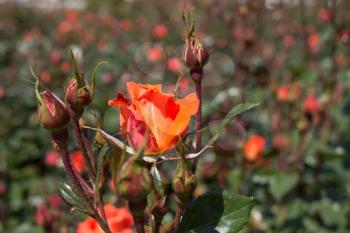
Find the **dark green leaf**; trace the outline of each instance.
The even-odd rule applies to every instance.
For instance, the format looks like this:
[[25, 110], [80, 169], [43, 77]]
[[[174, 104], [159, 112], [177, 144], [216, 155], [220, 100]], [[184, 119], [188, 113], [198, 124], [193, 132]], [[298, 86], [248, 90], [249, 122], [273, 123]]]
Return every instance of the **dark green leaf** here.
[[153, 182], [154, 185], [157, 190], [160, 194], [163, 194], [163, 191], [161, 178], [160, 174], [157, 168], [155, 162], [153, 166], [152, 166], [151, 170], [150, 170]]
[[218, 191], [214, 191], [205, 194], [199, 197], [190, 204], [178, 228], [177, 233], [190, 232], [215, 232], [226, 233], [224, 232], [234, 233], [239, 232], [247, 222], [249, 218], [251, 210], [255, 202], [255, 199], [233, 194], [229, 194], [226, 192]]
[[269, 178], [269, 190], [273, 197], [278, 201], [280, 201], [297, 183], [299, 178], [297, 174], [289, 173], [278, 173]]
[[207, 144], [207, 145], [211, 145], [217, 140], [221, 133], [228, 124], [238, 115], [242, 113], [259, 105], [260, 104], [254, 103], [244, 103], [236, 106], [228, 113], [217, 128], [215, 133], [213, 137], [211, 138]]
[[104, 182], [104, 169], [106, 162], [106, 158], [109, 153], [111, 149], [111, 148], [108, 144], [104, 144], [104, 145], [101, 150], [98, 157], [97, 169], [95, 185], [95, 196], [94, 198], [96, 203], [99, 199], [100, 192]]
[[73, 207], [77, 210], [86, 214], [91, 215], [91, 214], [88, 209], [87, 205], [83, 199], [81, 198], [79, 194], [75, 193], [75, 192], [71, 187], [71, 186], [66, 183], [62, 183], [64, 184], [59, 185], [59, 194], [65, 202]]

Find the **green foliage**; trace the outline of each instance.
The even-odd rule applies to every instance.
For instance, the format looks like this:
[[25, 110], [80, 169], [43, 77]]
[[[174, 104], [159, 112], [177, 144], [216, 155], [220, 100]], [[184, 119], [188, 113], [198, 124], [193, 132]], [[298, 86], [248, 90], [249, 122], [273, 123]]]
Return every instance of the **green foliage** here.
[[236, 233], [240, 231], [247, 222], [250, 215], [250, 212], [255, 202], [256, 201], [252, 198], [245, 197], [238, 195], [220, 191], [212, 191], [199, 197], [190, 204], [176, 233], [191, 232], [199, 232], [201, 233], [208, 232]]

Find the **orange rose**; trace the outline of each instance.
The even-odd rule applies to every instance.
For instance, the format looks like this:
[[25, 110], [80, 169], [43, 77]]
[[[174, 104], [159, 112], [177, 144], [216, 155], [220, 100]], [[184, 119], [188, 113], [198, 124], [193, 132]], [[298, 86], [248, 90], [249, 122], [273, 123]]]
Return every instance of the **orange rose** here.
[[245, 156], [248, 161], [256, 161], [263, 151], [265, 147], [265, 138], [259, 135], [254, 135], [249, 138], [249, 140], [245, 143], [244, 148]]
[[[195, 93], [191, 93], [182, 99], [175, 99], [173, 94], [163, 93], [161, 91], [162, 85], [143, 85], [132, 82], [127, 82], [127, 89], [131, 99], [127, 99], [123, 94], [119, 93], [114, 100], [109, 100], [108, 105], [113, 106], [120, 107], [120, 126], [122, 134], [127, 138], [130, 145], [137, 149], [143, 145], [145, 138], [147, 139], [145, 150], [145, 154], [160, 154], [174, 147], [177, 143], [180, 137], [187, 129], [192, 115], [196, 113], [198, 109], [199, 101]], [[146, 131], [149, 133], [146, 138]]]
[[[129, 211], [125, 208], [118, 208], [111, 204], [106, 204], [104, 207], [108, 224], [110, 228], [112, 233], [132, 233], [133, 218]], [[77, 228], [76, 233], [104, 233], [104, 232], [100, 227], [96, 220], [90, 217], [83, 222], [79, 224]]]

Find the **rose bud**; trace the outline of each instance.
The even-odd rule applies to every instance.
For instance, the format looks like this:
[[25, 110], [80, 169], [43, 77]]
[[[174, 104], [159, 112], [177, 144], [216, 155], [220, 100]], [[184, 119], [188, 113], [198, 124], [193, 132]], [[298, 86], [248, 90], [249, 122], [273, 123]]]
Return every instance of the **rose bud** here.
[[79, 83], [76, 79], [72, 78], [69, 82], [66, 91], [66, 99], [70, 106], [75, 109], [82, 109], [86, 106], [89, 105], [92, 100], [92, 95], [89, 86], [85, 84], [85, 82], [82, 77]]
[[54, 94], [48, 91], [44, 91], [42, 96], [37, 91], [37, 97], [39, 102], [38, 111], [39, 121], [42, 125], [45, 128], [49, 130], [54, 131], [62, 129], [69, 123], [70, 119], [70, 117], [68, 109], [67, 109], [65, 104]]
[[172, 184], [173, 186], [174, 191], [176, 195], [178, 204], [181, 208], [185, 206], [189, 200], [197, 185], [197, 183], [196, 178], [191, 169], [190, 164], [189, 162], [183, 159], [181, 160], [180, 160], [175, 171], [175, 173]]
[[126, 162], [122, 168], [120, 173], [120, 177], [117, 183], [119, 192], [121, 196], [129, 201], [138, 201], [146, 198], [151, 189], [152, 181], [151, 177], [147, 168], [143, 160], [131, 159]]
[[201, 44], [196, 38], [192, 38], [189, 40], [187, 40], [184, 48], [183, 55], [183, 59], [186, 65], [189, 69], [193, 69], [197, 68], [198, 69], [202, 69], [204, 65], [208, 62], [209, 58], [209, 54], [208, 49]]
[[119, 194], [128, 201], [129, 209], [133, 216], [136, 228], [142, 228], [144, 221], [145, 212], [147, 205], [147, 196], [151, 190], [152, 184], [152, 179], [148, 170], [143, 160], [139, 159], [129, 159], [124, 165], [121, 170], [119, 179], [117, 183], [118, 187]]

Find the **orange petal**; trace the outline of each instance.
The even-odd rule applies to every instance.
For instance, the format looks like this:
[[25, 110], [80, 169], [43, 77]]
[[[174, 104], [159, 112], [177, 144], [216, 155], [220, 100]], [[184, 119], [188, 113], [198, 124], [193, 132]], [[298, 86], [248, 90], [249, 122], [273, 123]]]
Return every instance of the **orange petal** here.
[[168, 126], [169, 127], [170, 126], [173, 120], [170, 118], [163, 115], [159, 108], [151, 102], [149, 101], [143, 101], [145, 102], [141, 102], [135, 103], [135, 104], [139, 110], [143, 117], [144, 121], [149, 129], [150, 129], [156, 140], [159, 149], [159, 153], [161, 153], [167, 150], [168, 149], [170, 149], [168, 144], [163, 142], [167, 142], [169, 137], [173, 137], [167, 133]]
[[127, 89], [130, 96], [133, 102], [135, 100], [146, 93], [147, 91], [154, 90], [160, 92], [162, 87], [162, 85], [161, 84], [153, 85], [141, 85], [134, 82], [127, 82]]
[[115, 99], [111, 100], [108, 101], [108, 105], [111, 106], [119, 107], [129, 105], [129, 101], [122, 93], [118, 93]]
[[197, 97], [196, 93], [192, 93], [188, 95], [185, 98], [177, 100], [177, 102], [180, 106], [180, 110], [172, 124], [168, 129], [169, 134], [178, 135], [182, 133], [187, 128], [192, 115], [196, 114], [198, 110], [199, 105], [199, 101]]

